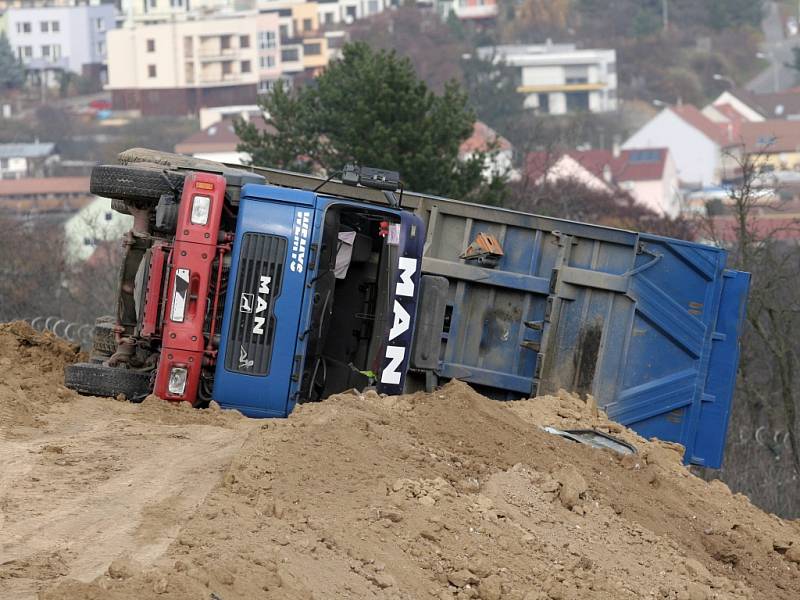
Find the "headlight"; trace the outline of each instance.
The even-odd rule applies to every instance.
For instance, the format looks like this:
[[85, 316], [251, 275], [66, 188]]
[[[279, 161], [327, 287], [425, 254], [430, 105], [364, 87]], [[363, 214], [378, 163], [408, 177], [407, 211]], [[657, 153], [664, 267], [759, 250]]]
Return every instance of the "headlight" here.
[[211, 201], [210, 197], [197, 195], [199, 196], [194, 196], [192, 203], [191, 218], [191, 223], [198, 225], [206, 225], [208, 221]]
[[168, 385], [168, 390], [170, 394], [177, 395], [183, 395], [185, 390], [187, 380], [188, 372], [187, 368], [183, 367], [173, 367], [170, 371]]

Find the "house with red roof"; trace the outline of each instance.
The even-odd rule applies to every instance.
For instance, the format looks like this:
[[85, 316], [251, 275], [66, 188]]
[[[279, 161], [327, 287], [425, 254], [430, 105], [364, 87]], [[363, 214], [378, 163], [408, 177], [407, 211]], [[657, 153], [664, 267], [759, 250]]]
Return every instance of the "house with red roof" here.
[[606, 191], [622, 190], [630, 194], [636, 202], [659, 214], [671, 217], [677, 216], [681, 209], [681, 196], [676, 167], [668, 148], [634, 148], [621, 151], [600, 149], [581, 151], [573, 150], [562, 153], [533, 152], [526, 156], [526, 175], [538, 183], [572, 179], [593, 190]]
[[666, 107], [631, 136], [623, 145], [623, 149], [654, 148], [667, 148], [674, 160], [678, 177], [683, 187], [697, 189], [719, 185], [721, 181], [736, 177], [736, 163], [735, 156], [739, 147], [738, 140], [739, 134], [738, 123], [727, 120], [723, 122], [715, 122], [693, 105], [684, 104]]
[[484, 175], [487, 179], [497, 175], [507, 174], [511, 179], [517, 179], [519, 175], [513, 169], [513, 148], [510, 142], [486, 124], [480, 121], [474, 121], [472, 135], [461, 143], [459, 150], [459, 159], [466, 162], [477, 153], [483, 152], [488, 153], [485, 164]]

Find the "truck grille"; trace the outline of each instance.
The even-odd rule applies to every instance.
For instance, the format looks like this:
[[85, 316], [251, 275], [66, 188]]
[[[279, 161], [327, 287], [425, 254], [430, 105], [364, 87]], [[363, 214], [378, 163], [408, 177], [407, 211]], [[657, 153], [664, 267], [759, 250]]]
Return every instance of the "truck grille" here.
[[275, 329], [274, 305], [281, 291], [283, 270], [286, 258], [287, 240], [278, 236], [246, 232], [243, 237], [238, 268], [225, 360], [225, 368], [230, 371], [251, 375], [264, 376], [269, 372]]

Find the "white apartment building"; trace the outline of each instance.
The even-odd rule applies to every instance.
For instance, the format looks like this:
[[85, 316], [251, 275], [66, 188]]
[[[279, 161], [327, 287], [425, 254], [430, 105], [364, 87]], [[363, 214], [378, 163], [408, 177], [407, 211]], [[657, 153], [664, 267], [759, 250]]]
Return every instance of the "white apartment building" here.
[[145, 114], [177, 115], [196, 114], [202, 107], [254, 104], [259, 90], [267, 90], [282, 74], [278, 14], [249, 12], [226, 16], [208, 17], [202, 20], [178, 20], [150, 25], [139, 24], [111, 32], [108, 37], [109, 63], [109, 82], [107, 88], [111, 91], [114, 108], [120, 110], [137, 110]]
[[519, 70], [518, 91], [525, 95], [525, 106], [544, 114], [564, 114], [585, 111], [596, 113], [614, 111], [617, 107], [617, 87], [616, 52], [612, 49], [578, 49], [572, 44], [556, 44], [549, 43], [538, 45], [506, 45], [478, 48], [478, 54], [481, 58], [502, 61]]
[[98, 5], [60, 6], [25, 8], [10, 8], [6, 14], [6, 30], [11, 47], [24, 64], [29, 72], [49, 85], [56, 85], [58, 72], [67, 71], [104, 80], [107, 57], [107, 45], [106, 34], [116, 26], [114, 5]]
[[237, 10], [253, 10], [255, 6], [255, 0], [119, 0], [120, 9], [119, 18], [121, 24], [129, 25], [133, 23], [152, 24], [177, 19], [185, 18], [190, 14], [207, 14], [217, 12], [226, 12], [230, 14]]

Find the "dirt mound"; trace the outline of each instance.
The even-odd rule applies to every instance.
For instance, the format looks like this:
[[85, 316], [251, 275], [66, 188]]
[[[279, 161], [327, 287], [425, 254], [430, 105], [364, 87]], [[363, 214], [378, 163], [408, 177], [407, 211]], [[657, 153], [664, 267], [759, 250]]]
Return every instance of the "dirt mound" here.
[[[38, 417], [49, 410], [53, 404], [66, 401], [75, 394], [63, 386], [63, 365], [79, 360], [82, 356], [78, 347], [67, 343], [48, 332], [40, 333], [24, 322], [0, 324], [0, 395], [0, 425], [5, 425], [5, 435], [24, 435], [27, 428], [36, 427]], [[10, 429], [10, 425], [18, 426], [20, 429]]]
[[[192, 411], [150, 399], [141, 405], [89, 398], [72, 398], [67, 411], [56, 408], [39, 420], [48, 425], [31, 441], [0, 444], [12, 467], [0, 477], [0, 557], [0, 590], [6, 597], [55, 600], [83, 598], [130, 600], [144, 598], [290, 599], [337, 598], [532, 600], [545, 599], [800, 599], [800, 525], [765, 514], [718, 482], [707, 485], [680, 464], [681, 447], [645, 440], [611, 422], [591, 403], [567, 394], [513, 403], [490, 402], [461, 383], [451, 383], [435, 393], [395, 397], [350, 393], [317, 404], [300, 406], [289, 419], [253, 421], [220, 411]], [[639, 453], [625, 456], [571, 442], [543, 431], [540, 426], [603, 428], [634, 443]]]

